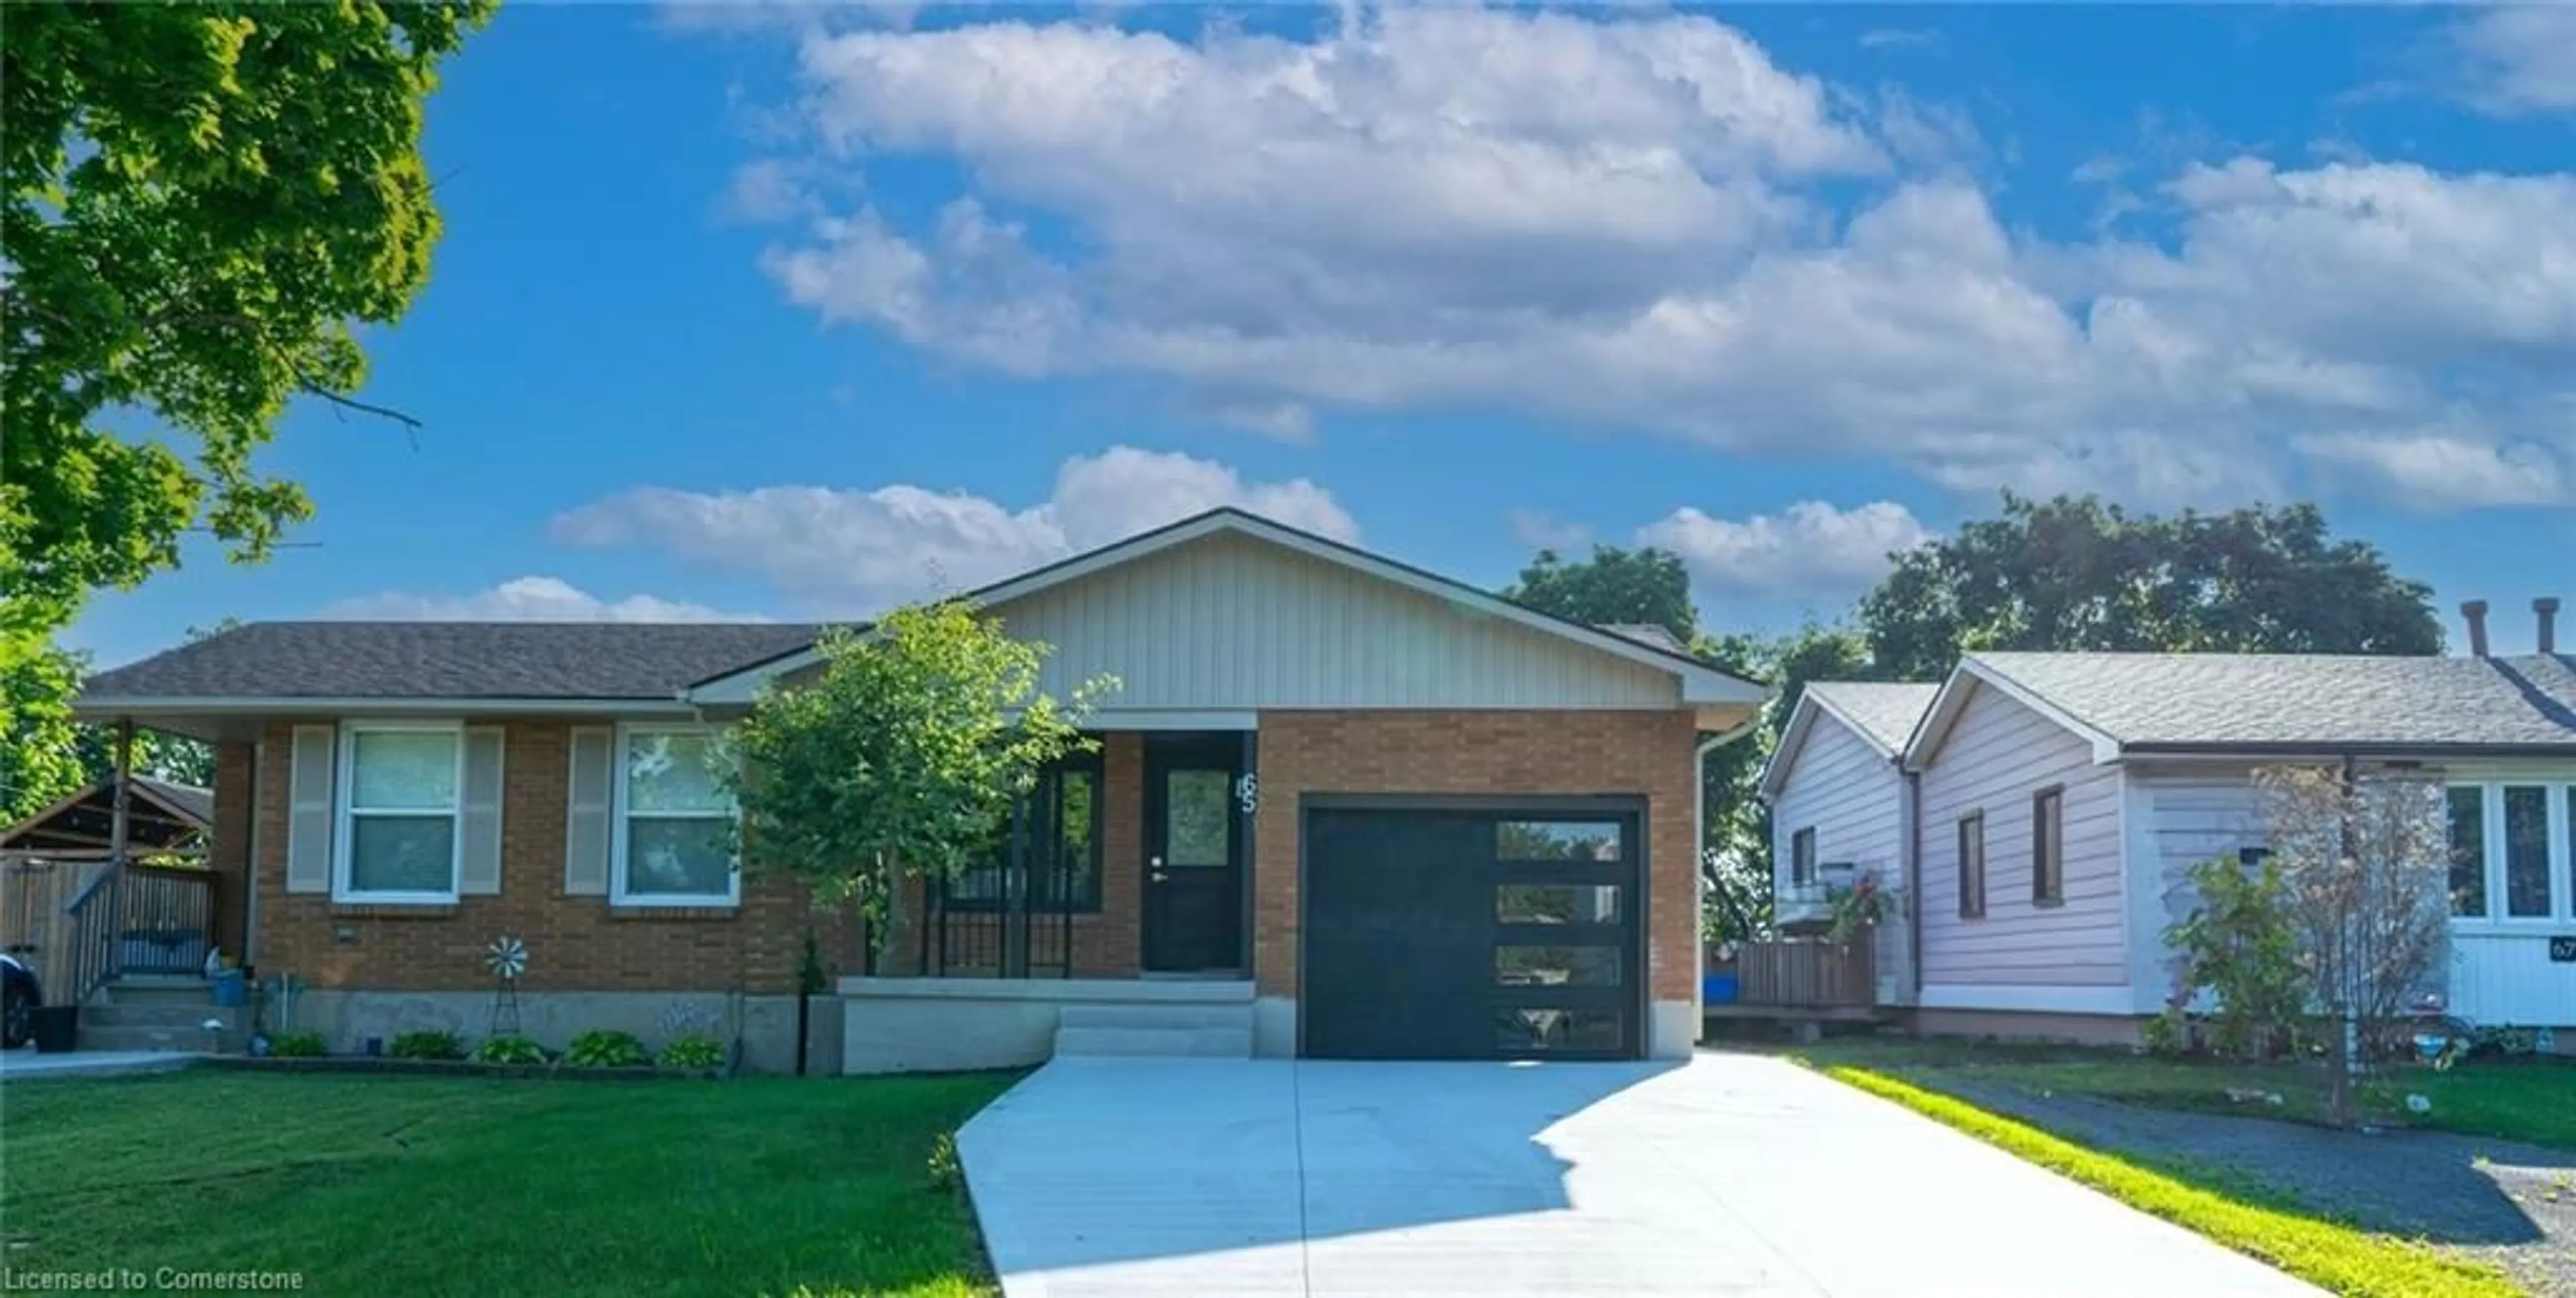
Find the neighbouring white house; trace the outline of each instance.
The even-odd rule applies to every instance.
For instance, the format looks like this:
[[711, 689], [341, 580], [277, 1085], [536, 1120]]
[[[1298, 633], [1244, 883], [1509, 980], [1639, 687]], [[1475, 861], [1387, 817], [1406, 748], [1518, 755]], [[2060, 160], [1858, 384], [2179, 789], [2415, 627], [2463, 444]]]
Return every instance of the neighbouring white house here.
[[2193, 902], [2184, 874], [2194, 863], [2265, 846], [2251, 775], [2265, 764], [2333, 763], [2437, 773], [2446, 783], [2452, 842], [2453, 940], [2442, 992], [2452, 1013], [2477, 1024], [2576, 1027], [2576, 658], [2553, 652], [2555, 600], [2538, 600], [2541, 653], [2487, 656], [2481, 603], [2468, 605], [2473, 653], [2468, 657], [1974, 652], [1937, 685], [1813, 683], [1798, 703], [1761, 786], [1774, 812], [1776, 901], [1784, 923], [1818, 915], [1829, 890], [1869, 877], [1898, 890], [1902, 903], [1876, 935], [1877, 1000], [1925, 1031], [2128, 1041], [2175, 991], [2174, 959], [2163, 935]]

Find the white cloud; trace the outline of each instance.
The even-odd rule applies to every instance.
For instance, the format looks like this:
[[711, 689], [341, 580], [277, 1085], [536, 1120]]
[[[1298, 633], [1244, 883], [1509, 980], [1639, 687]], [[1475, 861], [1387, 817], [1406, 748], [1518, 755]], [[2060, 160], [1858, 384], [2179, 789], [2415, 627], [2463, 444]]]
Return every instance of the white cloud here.
[[2351, 476], [2402, 504], [2428, 512], [2481, 507], [2562, 504], [2576, 497], [2576, 483], [2560, 458], [2534, 444], [2499, 445], [2434, 431], [2398, 436], [2320, 436], [2302, 439], [2300, 450], [2335, 472]]
[[792, 485], [713, 493], [654, 487], [637, 489], [560, 514], [550, 530], [560, 541], [591, 546], [632, 545], [654, 548], [709, 567], [758, 573], [789, 596], [819, 611], [860, 616], [921, 596], [970, 589], [1220, 506], [1232, 506], [1334, 539], [1357, 540], [1358, 526], [1324, 489], [1303, 478], [1271, 483], [1247, 482], [1229, 466], [1184, 455], [1122, 446], [1065, 461], [1047, 501], [1016, 510], [982, 496], [897, 484], [868, 490]]
[[2499, 117], [2576, 111], [2576, 6], [2563, 3], [2511, 5], [2482, 9], [2458, 22], [2451, 34], [2460, 59], [2460, 96], [2467, 102]]
[[531, 575], [509, 580], [485, 590], [463, 595], [392, 591], [339, 601], [324, 608], [320, 617], [357, 620], [629, 622], [767, 621], [760, 615], [722, 611], [706, 606], [638, 594], [612, 600], [597, 597], [556, 577]]
[[1551, 550], [1563, 555], [1576, 555], [1592, 544], [1595, 538], [1591, 528], [1581, 523], [1564, 519], [1549, 511], [1532, 509], [1514, 509], [1508, 515], [1509, 528], [1516, 541], [1533, 550]]
[[1845, 510], [1813, 500], [1794, 503], [1777, 514], [1760, 514], [1741, 520], [1715, 518], [1695, 508], [1680, 508], [1667, 518], [1637, 529], [1636, 543], [1668, 550], [1680, 556], [1700, 589], [1715, 595], [1817, 600], [1837, 599], [1872, 585], [1891, 567], [1889, 555], [1925, 544], [1933, 535], [1903, 505], [1883, 500]]
[[[1211, 26], [1193, 42], [1084, 22], [806, 35], [799, 46], [817, 165], [857, 173], [880, 155], [930, 154], [959, 162], [969, 189], [919, 228], [849, 202], [785, 230], [761, 263], [790, 299], [828, 320], [881, 330], [937, 355], [1016, 376], [1137, 375], [1172, 383], [1186, 407], [1276, 436], [1307, 437], [1333, 411], [1485, 410], [1677, 437], [1728, 450], [1886, 463], [1960, 490], [2100, 488], [2144, 504], [2217, 503], [2362, 480], [2300, 452], [2317, 435], [2388, 437], [2443, 423], [2473, 438], [2576, 454], [2576, 433], [2535, 415], [2576, 387], [2576, 176], [2456, 174], [2365, 160], [2286, 170], [2246, 156], [2154, 170], [2163, 186], [2120, 193], [2169, 217], [2162, 240], [2055, 243], [2005, 225], [1969, 171], [1983, 148], [1967, 116], [1893, 92], [1862, 96], [1783, 69], [1745, 36], [1705, 18], [1429, 8], [1360, 17], [1306, 42]], [[1826, 186], [1855, 177], [1870, 187], [1839, 216]]]

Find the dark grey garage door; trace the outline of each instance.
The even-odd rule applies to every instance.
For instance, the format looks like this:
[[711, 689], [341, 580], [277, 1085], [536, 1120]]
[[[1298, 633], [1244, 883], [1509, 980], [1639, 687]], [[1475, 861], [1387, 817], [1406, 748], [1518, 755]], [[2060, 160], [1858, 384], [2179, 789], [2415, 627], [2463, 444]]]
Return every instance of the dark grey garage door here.
[[1542, 810], [1309, 805], [1304, 820], [1304, 935], [1301, 1002], [1305, 1054], [1328, 1058], [1636, 1058], [1641, 1054], [1642, 912], [1639, 818], [1634, 810], [1567, 810], [1545, 803]]

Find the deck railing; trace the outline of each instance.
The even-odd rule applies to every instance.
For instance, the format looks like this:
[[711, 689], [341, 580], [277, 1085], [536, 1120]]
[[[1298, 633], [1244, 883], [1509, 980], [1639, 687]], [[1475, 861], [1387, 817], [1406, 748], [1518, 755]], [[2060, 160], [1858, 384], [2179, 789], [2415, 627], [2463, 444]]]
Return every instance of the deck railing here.
[[1867, 1007], [1876, 1001], [1873, 945], [1866, 941], [1846, 943], [1789, 939], [1745, 942], [1736, 954], [1740, 1001], [1745, 1005], [1803, 1008]]
[[64, 912], [72, 934], [70, 946], [71, 975], [63, 990], [66, 1003], [82, 1003], [105, 984], [125, 974], [200, 974], [210, 949], [215, 876], [207, 870], [113, 862], [76, 893]]

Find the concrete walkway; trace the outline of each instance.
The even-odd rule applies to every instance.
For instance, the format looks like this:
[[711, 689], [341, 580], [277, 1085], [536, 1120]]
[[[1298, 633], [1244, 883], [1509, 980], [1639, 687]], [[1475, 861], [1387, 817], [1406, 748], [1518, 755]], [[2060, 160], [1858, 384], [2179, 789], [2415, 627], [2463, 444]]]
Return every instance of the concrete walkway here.
[[1013, 1089], [960, 1132], [960, 1154], [1007, 1298], [1079, 1298], [1086, 1295], [1356, 1295], [1772, 1294], [1860, 1296], [2008, 1295], [2248, 1298], [2316, 1292], [2261, 1265], [1898, 1108], [1774, 1059], [1709, 1053], [1683, 1065], [1369, 1064], [1098, 1059], [1056, 1061]]
[[45, 1054], [28, 1047], [12, 1050], [0, 1050], [0, 1081], [18, 1081], [45, 1078], [89, 1077], [168, 1071], [189, 1067], [202, 1057], [198, 1053], [173, 1051], [79, 1051]]

